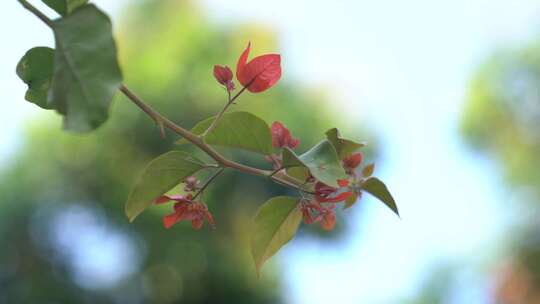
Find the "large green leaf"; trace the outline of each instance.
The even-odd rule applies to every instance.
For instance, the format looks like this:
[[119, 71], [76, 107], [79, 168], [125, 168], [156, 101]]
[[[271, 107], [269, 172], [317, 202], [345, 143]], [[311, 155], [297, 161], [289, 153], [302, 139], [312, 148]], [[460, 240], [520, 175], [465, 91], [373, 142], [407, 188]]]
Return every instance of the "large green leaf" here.
[[396, 204], [392, 196], [384, 183], [375, 177], [371, 177], [364, 181], [362, 185], [362, 189], [373, 195], [385, 204], [394, 212], [399, 216], [399, 212]]
[[88, 2], [88, 0], [43, 0], [41, 1], [54, 10], [59, 14], [62, 16], [66, 16], [72, 12], [78, 7], [82, 6]]
[[16, 71], [18, 76], [28, 85], [28, 89], [25, 95], [25, 99], [45, 109], [50, 109], [54, 106], [47, 103], [47, 97], [53, 73], [54, 57], [54, 50], [47, 47], [36, 47], [31, 49], [22, 57], [17, 66]]
[[107, 120], [110, 104], [114, 94], [121, 85], [122, 77], [118, 64], [116, 47], [113, 39], [110, 18], [93, 5], [86, 5], [74, 11], [71, 15], [54, 21], [54, 29], [56, 45], [54, 73], [49, 96], [49, 104], [53, 103], [58, 112], [64, 115], [64, 127], [69, 130], [81, 132], [93, 130]]
[[125, 206], [125, 212], [130, 221], [133, 221], [143, 210], [151, 205], [154, 200], [174, 187], [187, 177], [206, 167], [201, 161], [186, 153], [181, 151], [172, 151], [161, 155], [150, 162], [141, 174], [129, 196]]
[[[216, 127], [209, 133], [205, 135], [204, 140], [207, 144], [229, 147], [239, 148], [267, 155], [272, 153], [272, 139], [269, 127], [265, 121], [251, 113], [239, 111], [224, 114]], [[215, 117], [211, 117], [196, 124], [191, 130], [194, 134], [201, 135], [210, 126]], [[176, 143], [181, 144], [186, 142], [183, 138]]]
[[334, 128], [327, 131], [326, 134], [327, 138], [332, 144], [335, 148], [337, 152], [340, 159], [342, 159], [348, 156], [355, 151], [361, 147], [365, 146], [365, 144], [342, 138], [339, 133], [338, 129]]
[[287, 168], [296, 167], [307, 167], [312, 175], [318, 180], [332, 187], [339, 187], [336, 180], [348, 178], [337, 156], [336, 151], [332, 144], [327, 140], [323, 140], [310, 150], [298, 157], [292, 150], [285, 148], [283, 150], [283, 167]]
[[258, 275], [263, 265], [263, 264], [279, 250], [283, 246], [293, 238], [298, 228], [302, 218], [302, 214], [298, 206], [298, 198], [283, 196], [279, 196], [269, 200], [261, 206], [254, 220], [254, 229], [251, 240], [251, 249]]

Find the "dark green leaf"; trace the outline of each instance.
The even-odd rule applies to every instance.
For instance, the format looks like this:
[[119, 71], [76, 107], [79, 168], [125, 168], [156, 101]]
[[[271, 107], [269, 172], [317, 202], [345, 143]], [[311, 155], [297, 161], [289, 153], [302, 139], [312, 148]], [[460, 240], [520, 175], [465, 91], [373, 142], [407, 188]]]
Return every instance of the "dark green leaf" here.
[[298, 157], [292, 150], [285, 148], [283, 150], [283, 167], [287, 168], [296, 167], [307, 167], [312, 175], [318, 180], [330, 186], [338, 188], [337, 180], [347, 178], [347, 175], [341, 165], [341, 161], [337, 157], [336, 151], [331, 143], [327, 140], [323, 140], [310, 150]]
[[336, 150], [340, 159], [343, 159], [348, 156], [354, 152], [358, 149], [365, 146], [365, 144], [342, 138], [340, 136], [338, 129], [334, 128], [327, 131], [326, 134], [327, 138], [332, 144]]
[[302, 219], [302, 214], [298, 206], [298, 199], [293, 197], [282, 196], [272, 198], [261, 206], [254, 220], [254, 229], [251, 240], [251, 249], [258, 275], [263, 265], [263, 264], [279, 250], [283, 246], [293, 238], [297, 230]]
[[17, 66], [16, 71], [18, 76], [28, 85], [28, 89], [25, 95], [25, 99], [45, 109], [50, 109], [54, 107], [48, 104], [47, 97], [52, 78], [54, 61], [54, 50], [47, 47], [36, 47], [31, 49], [22, 57]]
[[88, 0], [43, 0], [41, 1], [54, 10], [59, 14], [62, 16], [66, 16], [72, 12], [78, 7], [82, 6], [88, 2]]
[[199, 160], [182, 151], [171, 151], [160, 156], [151, 161], [143, 171], [130, 194], [125, 206], [125, 212], [130, 221], [133, 221], [141, 212], [152, 204], [154, 200], [174, 187], [187, 177], [204, 168], [206, 166]]
[[[267, 155], [272, 153], [272, 139], [269, 127], [265, 121], [258, 117], [248, 112], [240, 112], [227, 113], [223, 115], [217, 127], [205, 136], [204, 140], [207, 144], [228, 147], [239, 148]], [[214, 119], [214, 117], [198, 122], [191, 131], [198, 135], [202, 134], [210, 126]], [[186, 143], [185, 139], [181, 139], [176, 143], [181, 144]]]
[[54, 30], [56, 41], [56, 45], [54, 75], [49, 96], [49, 104], [54, 103], [56, 109], [65, 116], [64, 121], [64, 127], [69, 130], [81, 132], [93, 130], [106, 121], [112, 97], [121, 85], [122, 78], [117, 59], [117, 54], [110, 21], [108, 17], [93, 5], [85, 5], [66, 17], [54, 21]]
[[392, 196], [384, 183], [375, 177], [371, 177], [366, 180], [362, 185], [362, 189], [373, 195], [389, 207], [393, 211], [399, 216], [399, 212], [396, 204]]

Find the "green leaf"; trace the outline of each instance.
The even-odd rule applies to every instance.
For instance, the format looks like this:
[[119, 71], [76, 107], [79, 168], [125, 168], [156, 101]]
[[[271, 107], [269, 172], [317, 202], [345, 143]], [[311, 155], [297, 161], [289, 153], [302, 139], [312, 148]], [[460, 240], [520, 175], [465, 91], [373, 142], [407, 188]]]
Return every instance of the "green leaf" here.
[[375, 167], [375, 165], [376, 164], [372, 163], [368, 165], [362, 170], [362, 175], [365, 177], [369, 177], [373, 175]]
[[17, 66], [16, 70], [18, 77], [28, 85], [28, 89], [25, 95], [25, 99], [45, 109], [52, 109], [53, 105], [48, 104], [47, 97], [53, 73], [54, 57], [54, 49], [46, 47], [36, 47], [31, 49], [22, 57]]
[[354, 193], [346, 199], [343, 209], [347, 209], [353, 206], [358, 200], [360, 196], [360, 194], [356, 192], [352, 192]]
[[[272, 153], [272, 139], [270, 129], [266, 122], [260, 118], [248, 112], [239, 111], [224, 114], [216, 127], [203, 138], [207, 144], [228, 147], [239, 148], [267, 155]], [[214, 119], [214, 116], [198, 123], [192, 128], [191, 132], [200, 136], [210, 126]], [[177, 144], [186, 143], [185, 138], [177, 141]]]
[[172, 151], [161, 155], [150, 162], [141, 174], [129, 196], [125, 206], [125, 212], [130, 221], [133, 221], [141, 212], [152, 204], [154, 200], [174, 187], [187, 177], [206, 167], [201, 161], [186, 153], [181, 151]]
[[385, 204], [394, 212], [399, 216], [399, 212], [396, 204], [392, 196], [384, 183], [375, 177], [371, 177], [364, 181], [362, 185], [362, 189], [373, 195]]
[[59, 14], [62, 16], [66, 16], [72, 12], [77, 8], [87, 3], [89, 1], [87, 0], [43, 0], [41, 1], [54, 10]]
[[110, 18], [93, 5], [86, 5], [74, 11], [71, 15], [54, 21], [53, 27], [56, 41], [56, 45], [54, 74], [49, 95], [49, 104], [53, 103], [58, 112], [64, 115], [64, 127], [70, 131], [84, 132], [92, 130], [98, 127], [107, 120], [109, 108], [114, 95], [121, 85], [122, 77], [118, 64], [116, 47], [113, 39]]
[[254, 220], [254, 230], [251, 239], [251, 250], [257, 271], [259, 275], [263, 264], [279, 250], [283, 246], [293, 238], [299, 226], [302, 219], [302, 214], [298, 206], [298, 198], [283, 196], [279, 196], [269, 200], [261, 206]]
[[296, 179], [301, 182], [302, 182], [306, 181], [309, 176], [309, 169], [306, 167], [301, 166], [303, 167], [293, 167], [286, 169], [286, 174]]
[[338, 188], [337, 180], [348, 178], [344, 170], [333, 146], [328, 140], [323, 140], [310, 150], [298, 157], [292, 150], [285, 148], [283, 150], [283, 168], [300, 167], [307, 167], [312, 175], [318, 180], [330, 186]]
[[365, 146], [365, 143], [361, 143], [346, 139], [340, 137], [338, 129], [334, 128], [327, 131], [326, 134], [327, 138], [332, 144], [336, 150], [340, 159], [343, 159], [348, 156], [354, 152], [358, 149]]

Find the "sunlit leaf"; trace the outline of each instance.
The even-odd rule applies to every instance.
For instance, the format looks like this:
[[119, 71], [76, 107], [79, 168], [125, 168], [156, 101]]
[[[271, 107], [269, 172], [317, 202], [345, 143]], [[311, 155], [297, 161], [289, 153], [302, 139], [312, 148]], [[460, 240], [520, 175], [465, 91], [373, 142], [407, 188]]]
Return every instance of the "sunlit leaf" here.
[[360, 148], [365, 146], [365, 144], [342, 138], [339, 133], [338, 129], [334, 128], [327, 131], [326, 134], [327, 138], [332, 144], [336, 150], [340, 159], [342, 159], [348, 156], [355, 151]]
[[22, 57], [17, 66], [16, 71], [18, 76], [28, 85], [28, 89], [25, 95], [25, 99], [45, 109], [50, 109], [55, 106], [48, 104], [47, 97], [50, 86], [53, 73], [54, 57], [54, 50], [47, 47], [36, 47], [31, 49]]
[[[239, 148], [267, 155], [272, 153], [272, 139], [269, 127], [265, 121], [251, 113], [239, 111], [224, 114], [216, 127], [203, 138], [207, 144], [228, 147]], [[211, 124], [215, 117], [211, 117], [196, 124], [191, 131], [198, 135], [202, 134]], [[185, 138], [176, 142], [180, 144], [186, 143]]]
[[77, 8], [87, 3], [89, 1], [87, 0], [43, 0], [41, 1], [54, 10], [59, 14], [62, 16], [66, 16], [72, 12]]
[[181, 151], [171, 151], [160, 156], [151, 161], [143, 171], [139, 177], [134, 187], [129, 196], [125, 206], [125, 213], [131, 222], [145, 209], [151, 205], [154, 200], [174, 187], [187, 177], [206, 167], [201, 161], [186, 153]]
[[108, 117], [108, 112], [112, 98], [115, 93], [121, 85], [122, 78], [118, 63], [115, 43], [113, 39], [110, 18], [93, 5], [86, 5], [74, 11], [71, 15], [54, 21], [54, 29], [56, 44], [54, 63], [54, 73], [49, 96], [49, 104], [53, 103], [58, 112], [64, 115], [64, 127], [69, 130], [80, 132], [90, 131], [100, 126]]
[[323, 140], [310, 150], [298, 157], [292, 150], [285, 148], [283, 150], [283, 167], [287, 168], [298, 167], [307, 167], [312, 175], [318, 180], [330, 186], [338, 188], [339, 186], [336, 180], [348, 178], [344, 170], [333, 146], [328, 140]]
[[392, 196], [384, 183], [375, 177], [371, 177], [366, 180], [362, 185], [362, 189], [371, 194], [377, 198], [385, 204], [394, 212], [399, 216], [399, 212], [396, 204]]
[[302, 218], [302, 214], [298, 206], [298, 199], [293, 197], [282, 196], [272, 198], [261, 206], [254, 220], [254, 229], [251, 240], [251, 249], [258, 275], [263, 265], [263, 264], [279, 250], [283, 246], [293, 238], [298, 228]]

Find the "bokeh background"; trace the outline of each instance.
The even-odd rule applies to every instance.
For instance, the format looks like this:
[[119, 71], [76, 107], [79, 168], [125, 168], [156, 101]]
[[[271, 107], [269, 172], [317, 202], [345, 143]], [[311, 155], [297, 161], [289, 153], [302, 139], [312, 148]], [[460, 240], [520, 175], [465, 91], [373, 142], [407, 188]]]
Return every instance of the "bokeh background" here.
[[[284, 76], [278, 86], [260, 95], [243, 97], [237, 108], [250, 110], [269, 121], [282, 120], [302, 139], [302, 150], [317, 142], [325, 129], [336, 126], [348, 136], [369, 142], [368, 158], [377, 161], [376, 175], [385, 180], [399, 204], [401, 220], [376, 200], [366, 197], [351, 210], [340, 215], [337, 230], [329, 234], [306, 228], [267, 265], [261, 279], [256, 279], [247, 244], [248, 221], [262, 201], [287, 190], [258, 179], [229, 172], [215, 184], [205, 198], [216, 216], [219, 229], [194, 232], [185, 224], [166, 231], [159, 220], [168, 208], [152, 208], [130, 225], [123, 214], [123, 204], [135, 177], [148, 160], [174, 147], [174, 134], [162, 139], [150, 120], [119, 95], [112, 106], [112, 119], [94, 133], [82, 136], [61, 132], [61, 119], [23, 100], [25, 85], [15, 76], [15, 65], [27, 49], [37, 45], [52, 46], [53, 38], [49, 30], [13, 0], [0, 4], [0, 96], [2, 101], [0, 139], [0, 303], [401, 303], [410, 304], [461, 303], [540, 304], [540, 0], [371, 1], [357, 0], [322, 1], [292, 0], [257, 1], [237, 0], [141, 0], [93, 1], [112, 16], [126, 83], [153, 105], [187, 127], [216, 111], [223, 102], [223, 93], [210, 75], [213, 64], [234, 64], [248, 41], [253, 43], [254, 53], [279, 52], [283, 57]], [[264, 162], [250, 155], [230, 155], [263, 166]], [[53, 12], [34, 1], [52, 17]]]

